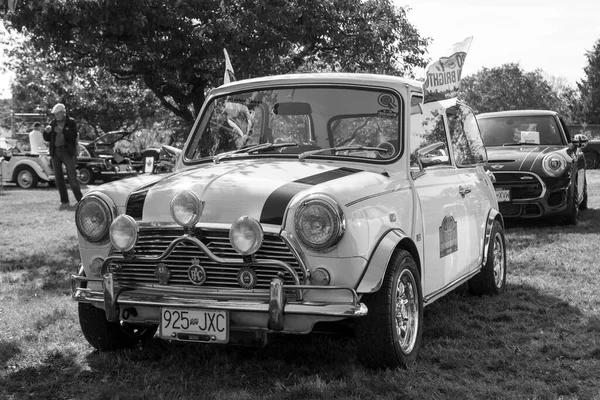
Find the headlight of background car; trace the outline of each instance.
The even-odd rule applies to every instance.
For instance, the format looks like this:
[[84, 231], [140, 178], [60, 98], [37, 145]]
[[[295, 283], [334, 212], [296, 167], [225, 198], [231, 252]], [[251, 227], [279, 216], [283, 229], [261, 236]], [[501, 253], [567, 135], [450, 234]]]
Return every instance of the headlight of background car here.
[[545, 173], [551, 176], [555, 177], [561, 175], [565, 170], [567, 166], [567, 162], [565, 158], [561, 155], [557, 153], [552, 153], [545, 156], [542, 162], [543, 169]]
[[138, 228], [134, 219], [130, 216], [123, 214], [121, 214], [113, 221], [110, 227], [110, 239], [113, 246], [121, 252], [125, 252], [131, 250], [134, 246], [137, 240], [138, 234]]
[[184, 227], [191, 228], [197, 223], [203, 211], [204, 203], [200, 201], [194, 193], [188, 190], [177, 193], [172, 200], [170, 206], [171, 215], [176, 223]]
[[78, 230], [84, 238], [90, 242], [101, 242], [107, 239], [110, 225], [113, 219], [114, 215], [109, 205], [103, 200], [95, 196], [88, 196], [81, 200], [77, 206], [76, 215], [76, 225]]
[[335, 201], [329, 197], [324, 195], [314, 195], [309, 197], [301, 203], [296, 212], [294, 220], [294, 227], [300, 241], [306, 246], [311, 249], [324, 252], [333, 249], [339, 242], [345, 230], [345, 219], [339, 207]]
[[229, 236], [231, 244], [235, 251], [244, 256], [254, 254], [259, 249], [262, 244], [264, 236], [263, 229], [259, 222], [252, 218], [244, 216], [234, 222], [230, 230]]

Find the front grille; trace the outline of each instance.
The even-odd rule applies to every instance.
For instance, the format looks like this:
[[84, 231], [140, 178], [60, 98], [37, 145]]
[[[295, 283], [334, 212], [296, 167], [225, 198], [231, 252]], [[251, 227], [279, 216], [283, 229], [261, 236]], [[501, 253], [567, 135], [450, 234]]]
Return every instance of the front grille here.
[[[183, 241], [176, 246], [171, 253], [161, 263], [165, 264], [172, 274], [168, 284], [172, 286], [197, 287], [188, 278], [188, 270], [192, 263], [192, 259], [198, 259], [200, 265], [206, 270], [206, 281], [201, 287], [217, 289], [241, 289], [236, 279], [241, 266], [223, 265], [217, 264], [201, 251], [199, 247], [191, 241]], [[158, 262], [148, 262], [133, 258], [115, 262], [119, 266], [114, 269], [116, 282], [123, 286], [145, 286], [158, 285], [158, 280], [155, 276], [155, 270]], [[155, 257], [160, 256], [173, 240], [183, 235], [183, 229], [171, 228], [167, 229], [149, 228], [140, 228], [137, 244], [134, 249], [136, 257]], [[278, 235], [265, 233], [263, 244], [256, 254], [256, 259], [278, 260], [286, 263], [291, 266], [298, 276], [302, 284], [305, 277], [301, 267], [287, 245]], [[217, 256], [223, 258], [242, 259], [229, 243], [229, 231], [202, 230], [195, 237], [200, 240]], [[271, 279], [277, 277], [282, 271], [285, 284], [294, 284], [293, 277], [283, 268], [276, 266], [252, 266], [257, 276], [257, 283], [254, 289], [263, 289], [268, 290]]]
[[530, 173], [522, 173], [518, 172], [514, 173], [500, 172], [494, 172], [494, 176], [496, 180], [495, 187], [506, 189], [510, 189], [512, 200], [520, 200], [537, 198], [543, 195], [544, 187], [541, 181], [537, 175]]

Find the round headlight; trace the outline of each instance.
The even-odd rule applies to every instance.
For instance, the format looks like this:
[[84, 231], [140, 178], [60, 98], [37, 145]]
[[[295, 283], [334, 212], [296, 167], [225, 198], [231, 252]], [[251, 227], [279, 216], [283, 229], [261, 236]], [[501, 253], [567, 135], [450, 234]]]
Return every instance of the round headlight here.
[[557, 153], [553, 153], [545, 156], [542, 162], [543, 169], [545, 173], [551, 176], [555, 177], [560, 175], [566, 170], [567, 164], [567, 160], [561, 155]]
[[177, 193], [173, 198], [170, 205], [170, 212], [175, 222], [180, 225], [189, 228], [195, 226], [203, 212], [204, 203], [200, 201], [194, 193], [188, 190], [184, 190], [184, 191]]
[[314, 250], [323, 251], [328, 251], [335, 247], [343, 235], [345, 228], [345, 221], [341, 211], [333, 199], [323, 195], [316, 195], [303, 201], [296, 212], [294, 222], [295, 230], [301, 242], [308, 247]]
[[124, 252], [131, 250], [134, 246], [137, 240], [138, 234], [138, 228], [134, 219], [130, 216], [121, 213], [113, 222], [110, 227], [110, 239], [113, 246], [119, 251]]
[[244, 256], [256, 253], [262, 244], [264, 235], [262, 227], [258, 221], [252, 218], [245, 216], [241, 217], [232, 224], [229, 234], [230, 241], [235, 251]]
[[99, 198], [94, 196], [87, 196], [78, 203], [76, 211], [76, 225], [78, 230], [83, 237], [90, 242], [100, 242], [107, 239], [110, 225], [112, 221], [113, 215], [109, 207], [106, 202]]

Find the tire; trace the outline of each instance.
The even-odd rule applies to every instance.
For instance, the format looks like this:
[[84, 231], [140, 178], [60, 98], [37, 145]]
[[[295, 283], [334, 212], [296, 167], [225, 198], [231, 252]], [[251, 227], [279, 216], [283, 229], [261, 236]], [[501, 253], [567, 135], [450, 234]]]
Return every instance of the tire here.
[[99, 350], [112, 350], [129, 347], [133, 347], [138, 342], [145, 342], [153, 337], [157, 329], [156, 325], [149, 326], [130, 324], [121, 324], [117, 322], [111, 322], [107, 320], [104, 310], [87, 303], [78, 303], [79, 319], [81, 328], [85, 338], [93, 347]]
[[600, 163], [600, 156], [594, 153], [585, 152], [584, 154], [586, 169], [588, 170], [597, 168], [599, 163]]
[[26, 189], [36, 188], [39, 180], [38, 176], [34, 170], [30, 167], [25, 165], [21, 165], [16, 168], [15, 173], [15, 181], [20, 188]]
[[587, 181], [587, 177], [584, 181], [583, 197], [582, 201], [579, 206], [579, 208], [580, 210], [584, 210], [588, 209], [588, 194]]
[[413, 257], [406, 250], [399, 250], [392, 256], [381, 287], [376, 293], [364, 295], [362, 300], [368, 308], [368, 315], [357, 320], [356, 334], [358, 359], [363, 364], [370, 367], [381, 368], [410, 367], [416, 360], [422, 344], [423, 324], [423, 299], [419, 273]]
[[580, 211], [578, 196], [578, 190], [577, 185], [575, 185], [570, 203], [568, 215], [565, 218], [564, 222], [568, 225], [572, 225], [574, 226], [578, 224], [579, 217]]
[[490, 241], [486, 262], [481, 271], [468, 281], [468, 285], [470, 293], [476, 295], [497, 295], [505, 292], [506, 282], [506, 251], [504, 231], [499, 221], [494, 221], [491, 232]]
[[80, 183], [80, 184], [87, 185], [94, 182], [93, 172], [88, 168], [84, 167], [78, 170], [77, 178]]

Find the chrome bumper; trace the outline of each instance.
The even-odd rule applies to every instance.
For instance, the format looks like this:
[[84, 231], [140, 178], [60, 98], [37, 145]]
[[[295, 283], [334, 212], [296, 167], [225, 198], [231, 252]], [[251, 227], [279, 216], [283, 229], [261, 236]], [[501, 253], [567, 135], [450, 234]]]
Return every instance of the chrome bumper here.
[[[268, 313], [268, 329], [275, 331], [283, 331], [285, 314], [289, 314], [349, 318], [367, 315], [367, 307], [358, 301], [358, 295], [354, 289], [346, 287], [334, 286], [286, 285], [280, 277], [271, 279], [268, 297], [264, 296], [252, 300], [244, 299], [234, 299], [224, 294], [211, 293], [208, 298], [192, 294], [175, 293], [171, 290], [163, 290], [159, 288], [145, 289], [137, 289], [123, 288], [116, 285], [113, 273], [109, 272], [104, 274], [103, 278], [86, 278], [81, 271], [79, 275], [71, 275], [72, 298], [78, 302], [95, 303], [103, 304], [107, 320], [118, 322], [120, 306], [176, 307], [206, 309], [214, 309], [241, 312], [255, 312]], [[313, 302], [301, 300], [291, 301], [286, 300], [284, 290], [293, 290], [297, 291], [308, 290], [337, 290], [348, 291], [352, 297], [352, 301], [345, 303]], [[81, 282], [102, 282], [102, 291], [93, 291], [89, 288], [81, 287]]]

